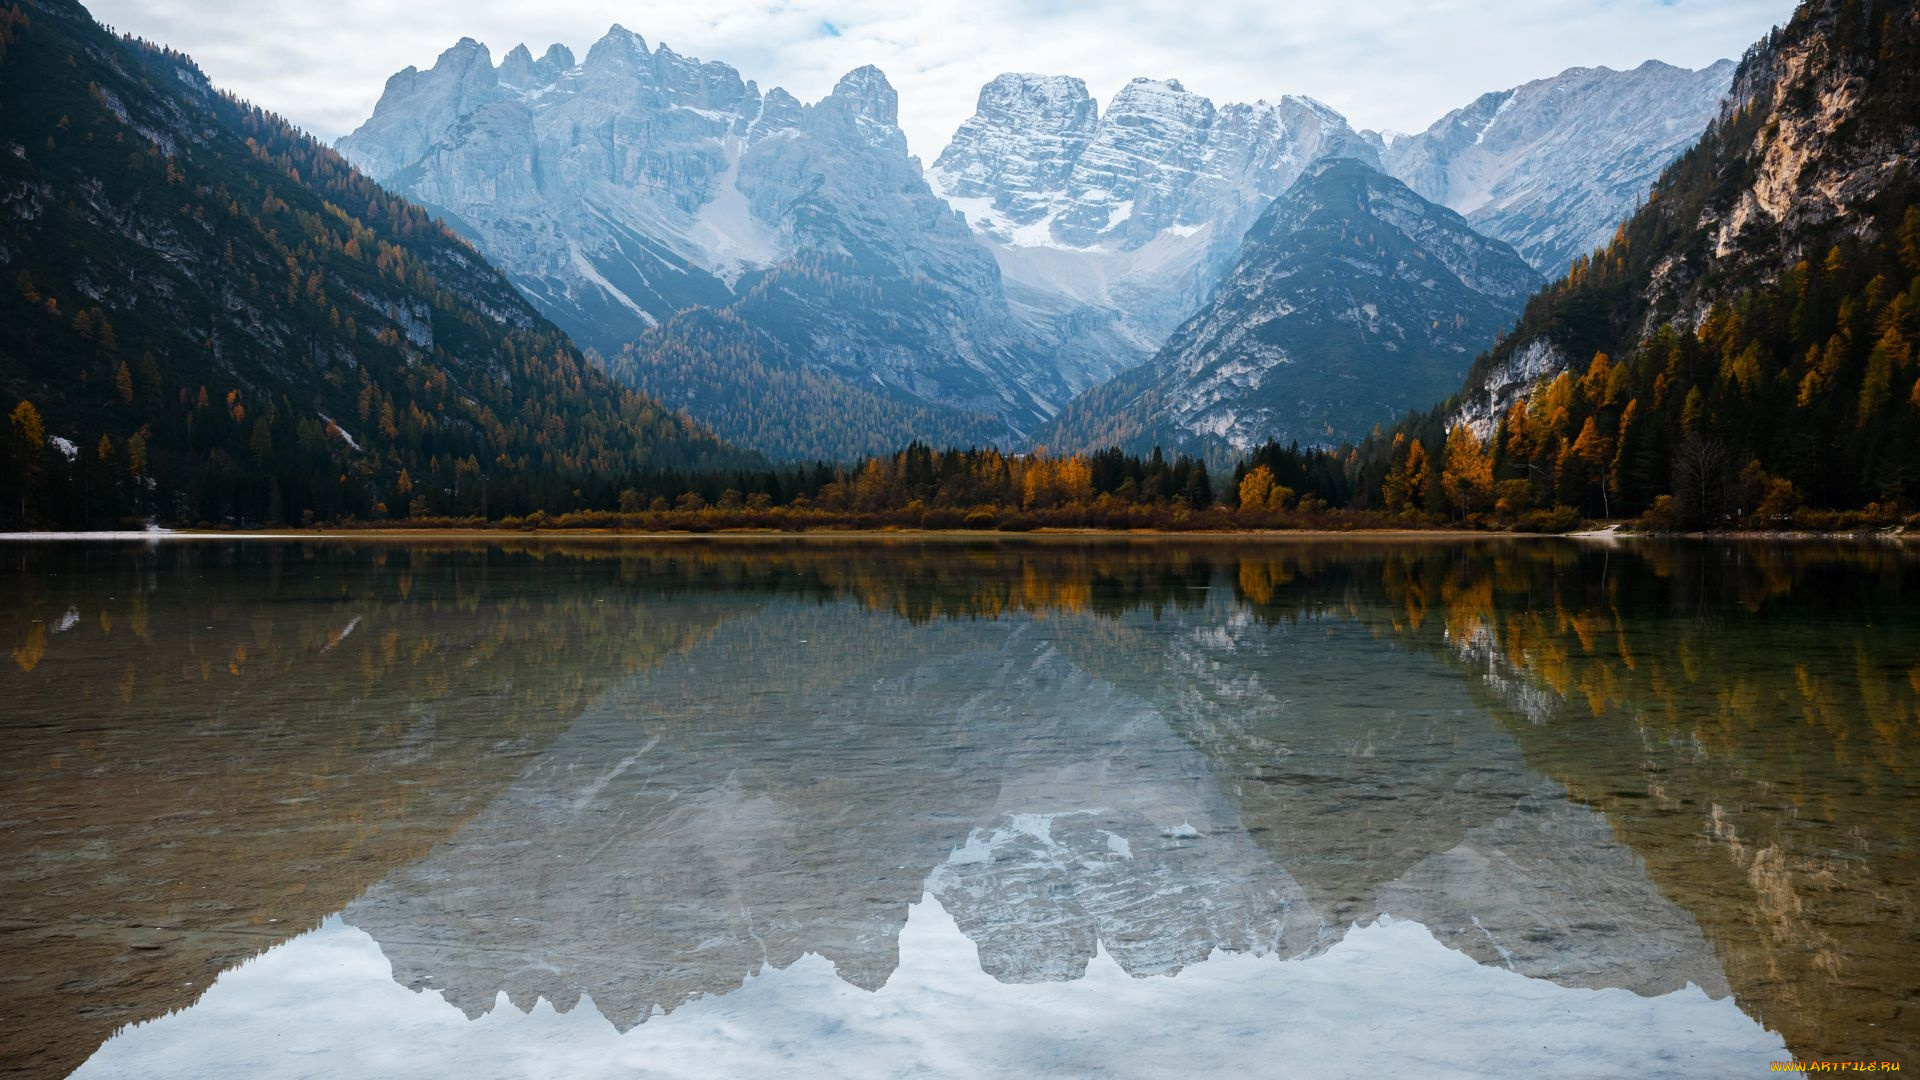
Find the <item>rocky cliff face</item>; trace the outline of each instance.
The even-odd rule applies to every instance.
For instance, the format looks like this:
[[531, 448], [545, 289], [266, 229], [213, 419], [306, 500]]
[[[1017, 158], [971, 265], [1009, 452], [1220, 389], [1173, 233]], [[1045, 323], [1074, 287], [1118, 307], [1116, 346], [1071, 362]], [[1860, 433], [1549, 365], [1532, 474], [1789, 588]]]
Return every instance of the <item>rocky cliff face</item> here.
[[1404, 185], [1352, 159], [1329, 159], [1314, 166], [1260, 217], [1209, 305], [1182, 326], [1149, 363], [1076, 400], [1042, 436], [1062, 447], [1156, 445], [1215, 454], [1248, 449], [1269, 440], [1329, 445], [1364, 435], [1370, 428], [1444, 397], [1482, 349], [1509, 323], [1540, 279], [1511, 247], [1479, 235], [1457, 214], [1427, 202]]
[[748, 125], [761, 112], [761, 95], [729, 68], [649, 49], [640, 37], [616, 26], [577, 66], [566, 48], [556, 45], [538, 63], [520, 46], [496, 70], [486, 47], [468, 38], [444, 52], [429, 72], [408, 68], [392, 77], [370, 120], [337, 144], [342, 153], [377, 180], [444, 213], [551, 315], [584, 343], [606, 348], [686, 305], [727, 301], [726, 280], [778, 253], [772, 232], [721, 195], [745, 145]]
[[1424, 197], [1463, 214], [1480, 231], [1511, 244], [1538, 269], [1551, 274], [1605, 243], [1644, 198], [1661, 169], [1694, 142], [1716, 114], [1733, 76], [1734, 63], [1724, 60], [1695, 72], [1651, 60], [1632, 70], [1576, 68], [1508, 90], [1486, 94], [1415, 135], [1379, 136], [1383, 168]]
[[[1920, 155], [1920, 116], [1914, 112], [1920, 81], [1913, 64], [1920, 37], [1920, 11], [1895, 3], [1846, 4], [1804, 3], [1792, 22], [1748, 53], [1718, 122], [1717, 152], [1748, 182], [1706, 201], [1698, 225], [1710, 235], [1713, 257], [1722, 273], [1736, 269], [1776, 274], [1800, 257], [1819, 255], [1836, 234], [1871, 241], [1892, 230], [1892, 216], [1875, 214], [1874, 202], [1891, 189], [1912, 189], [1914, 162]], [[1743, 110], [1763, 113], [1761, 124], [1740, 124]]]
[[942, 191], [970, 208], [969, 220], [988, 237], [1010, 245], [1136, 250], [1171, 230], [1187, 232], [1220, 222], [1248, 204], [1260, 207], [1286, 189], [1309, 161], [1332, 151], [1372, 159], [1374, 154], [1335, 111], [1304, 97], [1284, 97], [1280, 103], [1231, 104], [1218, 108], [1206, 97], [1187, 91], [1178, 81], [1137, 78], [1119, 90], [1102, 117], [1079, 79], [1053, 76], [1003, 75], [982, 89], [976, 114], [963, 124], [933, 167]]
[[[964, 221], [928, 189], [897, 125], [897, 97], [883, 74], [870, 66], [850, 73], [818, 104], [804, 105], [779, 88], [765, 94], [727, 65], [686, 58], [616, 26], [578, 64], [558, 45], [537, 62], [520, 46], [495, 69], [484, 46], [464, 39], [424, 73], [409, 69], [394, 76], [370, 120], [339, 143], [342, 152], [387, 184], [446, 214], [556, 320], [582, 341], [610, 354], [631, 343], [670, 349], [669, 337], [642, 338], [686, 307], [730, 307], [771, 339], [765, 352], [858, 384], [904, 404], [941, 410], [1000, 441], [1017, 441], [1081, 384], [1044, 359], [1042, 344], [1011, 316], [993, 257], [975, 243]], [[775, 451], [806, 454], [811, 448], [798, 436]]]
[[1332, 153], [1377, 161], [1377, 152], [1332, 109], [1304, 97], [1219, 107], [1173, 80], [1135, 79], [1116, 94], [1103, 116], [1079, 78], [1008, 73], [982, 88], [976, 114], [962, 125], [928, 176], [983, 238], [998, 260], [1020, 313], [1071, 352], [1076, 342], [1096, 341], [1107, 358], [1105, 373], [1117, 372], [1149, 354], [1196, 308], [1231, 261], [1243, 234], [1268, 203], [1291, 185], [1310, 162]]

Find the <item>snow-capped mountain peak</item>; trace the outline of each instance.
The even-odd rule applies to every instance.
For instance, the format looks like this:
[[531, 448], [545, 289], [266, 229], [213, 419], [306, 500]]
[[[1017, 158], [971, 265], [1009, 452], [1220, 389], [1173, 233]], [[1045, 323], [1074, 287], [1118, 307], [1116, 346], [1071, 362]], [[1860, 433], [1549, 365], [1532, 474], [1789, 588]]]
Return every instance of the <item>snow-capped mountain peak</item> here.
[[898, 95], [884, 73], [872, 64], [851, 70], [839, 80], [822, 106], [845, 108], [853, 115], [883, 125], [896, 126], [898, 122]]
[[1377, 152], [1331, 108], [1304, 97], [1219, 106], [1172, 78], [1136, 78], [1120, 88], [1102, 111], [1079, 78], [1009, 72], [983, 86], [976, 109], [930, 168], [928, 178], [994, 251], [1016, 300], [1033, 320], [1072, 327], [1063, 337], [1105, 350], [1106, 369], [1116, 371], [1148, 355], [1197, 306], [1229, 263], [1247, 226], [1314, 160], [1333, 152], [1377, 163]]
[[[871, 416], [916, 416], [966, 441], [1015, 443], [1093, 376], [1070, 376], [1045, 361], [1046, 343], [1012, 316], [993, 257], [977, 244], [961, 218], [929, 189], [898, 125], [899, 97], [884, 73], [871, 65], [850, 70], [820, 102], [807, 106], [777, 87], [764, 94], [729, 65], [690, 58], [616, 25], [590, 47], [582, 63], [558, 46], [537, 61], [525, 46], [511, 50], [495, 70], [483, 45], [465, 39], [428, 72], [396, 78], [365, 124], [338, 144], [354, 161], [459, 227], [564, 329], [609, 357], [631, 346], [651, 354], [693, 351], [710, 358], [720, 347], [710, 334], [729, 334], [728, 350], [786, 370], [810, 368], [808, 387], [834, 377], [878, 398]], [[764, 443], [754, 428], [727, 431], [777, 454], [843, 454], [846, 441]], [[858, 452], [880, 452], [913, 433], [874, 433]], [[691, 404], [665, 386], [656, 386], [676, 407]], [[674, 318], [693, 310], [713, 317]]]

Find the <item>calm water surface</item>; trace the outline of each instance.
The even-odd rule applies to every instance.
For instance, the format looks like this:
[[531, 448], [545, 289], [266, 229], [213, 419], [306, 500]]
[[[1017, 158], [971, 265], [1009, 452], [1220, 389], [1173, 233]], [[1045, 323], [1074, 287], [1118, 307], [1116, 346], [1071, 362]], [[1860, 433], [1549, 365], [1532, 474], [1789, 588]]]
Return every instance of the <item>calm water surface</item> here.
[[1783, 1059], [1920, 1061], [1920, 557], [1893, 546], [1450, 544], [588, 542], [461, 545], [252, 542], [5, 545], [0, 554], [0, 1067], [33, 1077], [419, 1077], [884, 1075], [1741, 1076]]

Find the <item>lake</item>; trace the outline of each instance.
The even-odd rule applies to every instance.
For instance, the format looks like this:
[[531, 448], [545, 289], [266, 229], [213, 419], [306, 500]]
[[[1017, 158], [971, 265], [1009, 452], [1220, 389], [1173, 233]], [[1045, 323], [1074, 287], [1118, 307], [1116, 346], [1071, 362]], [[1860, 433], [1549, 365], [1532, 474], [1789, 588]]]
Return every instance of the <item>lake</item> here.
[[1920, 552], [1874, 543], [1057, 539], [954, 541], [506, 539], [500, 541], [190, 540], [0, 544], [0, 1060], [11, 1075], [43, 1077], [914, 1076], [1757, 1076], [1783, 1060], [1920, 1061]]

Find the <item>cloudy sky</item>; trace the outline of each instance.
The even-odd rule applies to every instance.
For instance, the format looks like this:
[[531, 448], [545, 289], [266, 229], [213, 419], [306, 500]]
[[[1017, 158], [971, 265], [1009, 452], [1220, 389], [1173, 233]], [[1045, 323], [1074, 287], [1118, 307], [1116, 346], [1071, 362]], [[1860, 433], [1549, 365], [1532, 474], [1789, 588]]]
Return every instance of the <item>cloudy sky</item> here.
[[823, 96], [844, 71], [866, 63], [879, 64], [900, 91], [902, 122], [915, 152], [930, 161], [974, 105], [980, 85], [1003, 71], [1078, 74], [1103, 103], [1132, 75], [1173, 78], [1219, 102], [1307, 94], [1327, 102], [1360, 127], [1418, 130], [1477, 95], [1578, 66], [1632, 67], [1651, 57], [1693, 68], [1739, 53], [1792, 12], [1793, 0], [968, 0], [703, 0], [663, 3], [634, 0], [413, 0], [92, 0], [89, 6], [103, 23], [188, 51], [216, 82], [330, 140], [354, 128], [369, 113], [388, 75], [410, 64], [425, 68], [456, 39], [470, 35], [491, 47], [496, 63], [515, 43], [566, 43], [579, 55], [614, 22], [681, 53], [729, 63], [765, 88], [780, 84], [809, 102]]

